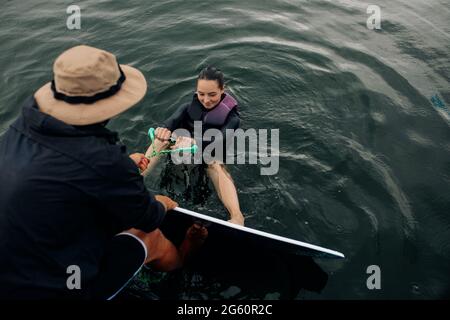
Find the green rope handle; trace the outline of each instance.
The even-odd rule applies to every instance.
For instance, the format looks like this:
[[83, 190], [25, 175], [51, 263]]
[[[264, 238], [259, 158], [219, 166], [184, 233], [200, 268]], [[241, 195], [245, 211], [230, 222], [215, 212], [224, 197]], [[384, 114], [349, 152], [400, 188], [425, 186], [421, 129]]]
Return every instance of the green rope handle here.
[[[148, 131], [148, 134], [151, 140], [152, 148], [152, 152], [149, 158], [163, 154], [166, 154], [178, 152], [188, 152], [195, 153], [198, 151], [198, 147], [195, 144], [188, 148], [180, 148], [168, 150], [156, 151], [155, 148], [154, 144], [155, 136], [155, 129], [151, 127]], [[175, 140], [172, 138], [170, 138], [171, 143], [175, 143]]]

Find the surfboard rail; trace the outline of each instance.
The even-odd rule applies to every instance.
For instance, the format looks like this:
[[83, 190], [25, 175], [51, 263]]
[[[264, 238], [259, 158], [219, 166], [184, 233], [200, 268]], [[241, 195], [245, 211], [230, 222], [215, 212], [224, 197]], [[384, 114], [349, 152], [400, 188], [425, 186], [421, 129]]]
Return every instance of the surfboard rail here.
[[331, 257], [344, 259], [346, 257], [343, 253], [316, 245], [300, 241], [277, 235], [247, 227], [228, 222], [217, 218], [212, 217], [189, 210], [184, 208], [177, 207], [172, 210], [200, 219], [212, 222], [228, 227], [245, 232], [279, 241], [304, 248], [306, 248]]

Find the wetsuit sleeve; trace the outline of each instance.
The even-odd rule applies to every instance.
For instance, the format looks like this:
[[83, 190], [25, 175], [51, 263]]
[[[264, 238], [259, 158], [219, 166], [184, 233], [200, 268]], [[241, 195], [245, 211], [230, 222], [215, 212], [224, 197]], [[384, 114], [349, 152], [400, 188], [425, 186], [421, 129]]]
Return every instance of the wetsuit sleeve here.
[[164, 121], [163, 126], [171, 131], [173, 131], [178, 128], [179, 128], [183, 120], [186, 115], [187, 110], [189, 106], [189, 102], [177, 108], [179, 109], [171, 116], [166, 120]]
[[114, 222], [115, 227], [121, 231], [131, 228], [136, 228], [145, 232], [149, 232], [159, 227], [165, 215], [165, 210], [163, 206], [147, 189], [144, 184], [143, 178], [140, 174], [134, 162], [125, 155], [112, 166], [110, 171], [108, 180], [99, 192], [102, 209]]

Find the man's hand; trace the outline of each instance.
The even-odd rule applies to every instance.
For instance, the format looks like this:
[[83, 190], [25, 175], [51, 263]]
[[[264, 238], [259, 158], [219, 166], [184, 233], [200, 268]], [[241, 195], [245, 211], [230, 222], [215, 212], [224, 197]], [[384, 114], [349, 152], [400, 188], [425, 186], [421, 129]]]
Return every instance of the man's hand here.
[[144, 154], [138, 153], [133, 153], [135, 154], [131, 154], [130, 157], [135, 163], [141, 171], [144, 171], [147, 167], [149, 163], [149, 161], [145, 156]]
[[174, 201], [170, 198], [166, 196], [160, 195], [155, 195], [155, 199], [161, 203], [162, 203], [164, 207], [166, 212], [171, 210], [178, 206], [178, 203]]

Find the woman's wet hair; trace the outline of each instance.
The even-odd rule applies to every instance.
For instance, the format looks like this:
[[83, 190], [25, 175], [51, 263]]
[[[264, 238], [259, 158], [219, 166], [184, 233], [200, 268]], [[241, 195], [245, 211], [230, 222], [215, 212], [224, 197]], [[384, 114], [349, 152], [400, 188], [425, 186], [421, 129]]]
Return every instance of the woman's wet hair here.
[[198, 77], [198, 80], [214, 80], [218, 82], [218, 85], [220, 89], [224, 89], [224, 76], [221, 70], [217, 68], [212, 66], [208, 66], [201, 71]]

